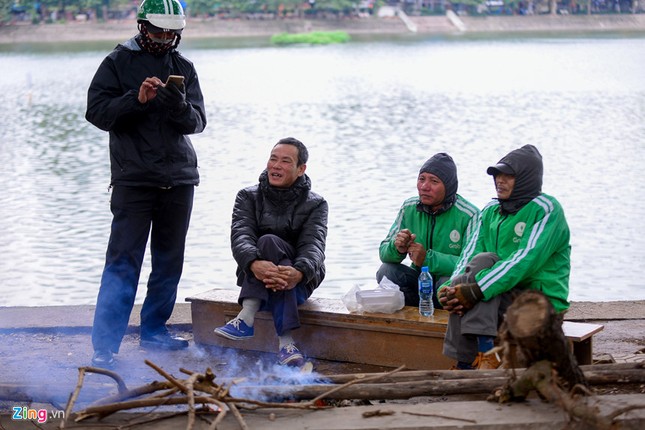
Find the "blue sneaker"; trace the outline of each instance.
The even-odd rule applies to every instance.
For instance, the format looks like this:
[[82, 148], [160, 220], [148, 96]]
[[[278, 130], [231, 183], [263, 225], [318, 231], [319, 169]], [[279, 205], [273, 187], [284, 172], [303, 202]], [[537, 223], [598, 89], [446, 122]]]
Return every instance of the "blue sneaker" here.
[[280, 365], [286, 365], [298, 367], [302, 366], [305, 362], [303, 354], [299, 350], [293, 343], [287, 345], [280, 349], [278, 356], [278, 360]]
[[236, 317], [228, 322], [224, 326], [214, 329], [215, 333], [223, 337], [233, 340], [242, 340], [254, 337], [254, 329], [252, 326], [250, 327], [240, 318]]

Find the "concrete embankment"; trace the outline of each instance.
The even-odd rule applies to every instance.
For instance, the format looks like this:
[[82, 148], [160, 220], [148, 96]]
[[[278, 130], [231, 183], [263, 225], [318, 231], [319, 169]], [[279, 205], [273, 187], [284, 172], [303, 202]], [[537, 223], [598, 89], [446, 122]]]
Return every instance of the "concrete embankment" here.
[[586, 33], [630, 32], [645, 33], [645, 14], [635, 14], [633, 15], [545, 15], [506, 17], [499, 16], [479, 17], [460, 17], [466, 27], [467, 32], [476, 33], [495, 33], [524, 32], [547, 33], [551, 32]]
[[[446, 16], [410, 17], [416, 26], [418, 35], [445, 34], [508, 33], [645, 33], [645, 14], [627, 15], [559, 15], [460, 17], [465, 31], [461, 32]], [[396, 17], [379, 18], [373, 17], [358, 19], [320, 19], [316, 20], [294, 19], [272, 20], [250, 20], [189, 19], [186, 29], [183, 35], [183, 39], [218, 38], [265, 37], [280, 33], [296, 33], [316, 31], [345, 31], [353, 36], [370, 35], [413, 35], [402, 20]], [[83, 41], [121, 41], [133, 35], [136, 31], [135, 22], [128, 20], [101, 23], [95, 22], [75, 22], [64, 24], [42, 24], [38, 25], [26, 24], [0, 26], [0, 44], [29, 43], [45, 43]]]
[[[88, 329], [92, 326], [94, 311], [94, 305], [73, 305], [72, 306], [8, 307], [0, 307], [0, 331], [53, 329], [58, 328], [65, 328]], [[565, 319], [571, 321], [605, 321], [638, 320], [645, 319], [645, 300], [637, 301], [587, 302], [572, 302]], [[174, 326], [180, 326], [184, 329], [189, 329], [192, 324], [191, 319], [190, 303], [177, 303], [169, 323]], [[139, 327], [139, 319], [140, 305], [135, 305], [129, 323], [131, 327]], [[645, 344], [645, 332], [642, 332], [643, 341]]]
[[[564, 319], [571, 321], [587, 321], [604, 325], [604, 329], [594, 336], [594, 358], [610, 355], [615, 359], [621, 361], [645, 361], [645, 300], [639, 301], [591, 302], [573, 302]], [[7, 334], [19, 332], [45, 333], [70, 332], [90, 334], [94, 312], [94, 306], [77, 306], [17, 307], [0, 308], [0, 334]], [[169, 322], [174, 329], [188, 333], [192, 333], [192, 317], [189, 303], [178, 303]], [[136, 305], [131, 315], [129, 333], [138, 334], [140, 305]]]
[[[94, 306], [52, 306], [48, 307], [0, 307], [0, 360], [2, 364], [2, 383], [6, 388], [17, 387], [12, 396], [0, 398], [0, 428], [33, 428], [30, 422], [13, 422], [8, 412], [17, 406], [61, 411], [78, 380], [78, 367], [89, 365], [92, 353], [90, 332], [94, 311]], [[330, 408], [315, 411], [278, 409], [243, 410], [243, 415], [248, 428], [291, 430], [306, 428], [330, 430], [388, 428], [411, 429], [441, 428], [446, 429], [481, 428], [514, 429], [523, 426], [539, 429], [565, 428], [569, 419], [560, 406], [535, 399], [502, 407], [498, 403], [484, 401], [486, 394], [467, 395], [427, 397], [396, 401], [363, 403], [359, 406]], [[276, 380], [275, 354], [234, 351], [223, 348], [200, 348], [192, 342], [188, 350], [174, 351], [145, 350], [139, 346], [138, 331], [140, 306], [136, 306], [130, 320], [130, 328], [123, 341], [114, 371], [132, 388], [160, 380], [160, 375], [146, 364], [147, 360], [181, 379], [181, 369], [200, 372], [211, 368], [218, 377], [261, 377], [265, 380]], [[623, 361], [642, 362], [645, 355], [636, 353], [645, 346], [645, 301], [623, 301], [619, 302], [574, 302], [566, 319], [602, 322], [606, 328], [594, 337], [594, 351], [616, 354], [625, 351], [633, 353], [632, 359]], [[626, 405], [635, 409], [618, 417], [620, 428], [643, 428], [645, 421], [644, 399], [641, 391], [613, 392], [614, 388], [597, 387], [598, 393], [590, 399], [604, 417]], [[115, 393], [114, 383], [101, 375], [87, 374], [75, 411], [85, 407], [97, 396], [106, 396]], [[139, 408], [126, 413], [112, 415], [100, 421], [92, 420], [72, 424], [74, 428], [103, 428], [107, 425], [131, 426], [133, 421], [150, 419], [150, 413]], [[320, 375], [359, 374], [392, 370], [373, 366], [315, 360], [315, 371]], [[191, 338], [192, 321], [189, 303], [178, 303], [170, 322], [173, 332]], [[152, 417], [164, 417], [164, 421], [154, 421], [136, 428], [161, 430], [183, 428], [188, 424], [186, 414], [160, 411]], [[217, 428], [238, 430], [239, 424], [231, 413]], [[58, 428], [60, 420], [51, 420], [36, 427], [51, 430]], [[209, 429], [209, 422], [197, 420], [194, 429]], [[51, 406], [52, 398], [58, 406]]]

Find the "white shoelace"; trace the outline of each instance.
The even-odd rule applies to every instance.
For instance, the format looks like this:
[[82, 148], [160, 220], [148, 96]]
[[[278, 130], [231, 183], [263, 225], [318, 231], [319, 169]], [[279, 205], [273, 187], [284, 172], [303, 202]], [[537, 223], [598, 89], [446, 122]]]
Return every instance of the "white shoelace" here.
[[228, 322], [227, 325], [231, 325], [232, 326], [236, 329], [239, 330], [241, 319], [236, 317]]
[[289, 344], [285, 346], [284, 349], [288, 354], [292, 354], [295, 352], [299, 352], [298, 348], [293, 344]]

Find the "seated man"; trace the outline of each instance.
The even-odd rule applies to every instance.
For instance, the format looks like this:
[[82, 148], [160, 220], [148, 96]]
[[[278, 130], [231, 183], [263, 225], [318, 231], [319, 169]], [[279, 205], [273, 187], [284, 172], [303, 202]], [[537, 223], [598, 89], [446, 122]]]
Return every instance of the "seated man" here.
[[[401, 288], [407, 306], [419, 306], [418, 286], [418, 277], [422, 266], [428, 266], [435, 286], [441, 285], [452, 274], [466, 239], [474, 227], [474, 222], [479, 211], [475, 206], [457, 194], [458, 182], [456, 165], [451, 157], [445, 153], [438, 153], [426, 161], [421, 168], [417, 180], [418, 196], [411, 197], [404, 201], [386, 238], [381, 242], [379, 252], [382, 263], [375, 276], [378, 282], [385, 276]], [[400, 264], [407, 256], [412, 261], [410, 266]], [[439, 307], [436, 295], [432, 294], [435, 307]]]
[[304, 364], [304, 356], [295, 345], [291, 332], [300, 327], [298, 306], [307, 300], [324, 279], [325, 273], [324, 265], [327, 228], [328, 205], [324, 198], [311, 191], [311, 181], [305, 173], [308, 151], [304, 144], [297, 139], [289, 137], [278, 141], [272, 149], [266, 168], [259, 177], [259, 184], [242, 189], [237, 194], [232, 216], [231, 241], [233, 255], [238, 265], [237, 274], [237, 283], [241, 288], [239, 304], [243, 307], [238, 316], [223, 326], [215, 329], [215, 333], [228, 339], [239, 340], [250, 338], [254, 333], [254, 317], [258, 310], [269, 310], [272, 314], [275, 328], [279, 341], [279, 364], [298, 366]]
[[516, 293], [526, 289], [538, 290], [545, 294], [558, 313], [568, 309], [568, 286], [570, 270], [570, 232], [562, 207], [556, 199], [542, 192], [543, 166], [541, 154], [533, 145], [526, 145], [511, 152], [486, 171], [493, 177], [498, 199], [490, 203], [483, 209], [476, 229], [460, 258], [451, 280], [439, 287], [438, 296], [443, 308], [450, 312], [448, 328], [444, 342], [443, 354], [457, 360], [456, 369], [496, 369], [500, 364], [495, 354], [485, 355], [493, 347], [500, 320]]

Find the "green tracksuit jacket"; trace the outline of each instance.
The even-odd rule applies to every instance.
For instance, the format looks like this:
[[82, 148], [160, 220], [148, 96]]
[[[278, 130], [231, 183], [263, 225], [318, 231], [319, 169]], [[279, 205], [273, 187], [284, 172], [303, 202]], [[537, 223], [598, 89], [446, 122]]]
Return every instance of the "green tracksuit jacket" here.
[[[476, 275], [477, 282], [486, 300], [510, 290], [516, 286], [541, 291], [548, 297], [557, 312], [568, 309], [568, 287], [570, 268], [570, 233], [562, 207], [554, 197], [541, 193], [515, 213], [502, 215], [498, 201], [493, 201], [483, 209], [476, 229], [459, 260], [453, 276], [463, 273], [466, 264], [474, 256], [482, 252], [494, 252], [501, 258], [492, 268], [483, 270]], [[441, 288], [450, 284], [446, 282]]]
[[436, 215], [432, 215], [417, 209], [419, 202], [419, 196], [412, 197], [406, 200], [401, 207], [395, 220], [386, 238], [381, 242], [379, 250], [380, 259], [384, 263], [400, 263], [406, 258], [406, 254], [400, 254], [394, 245], [395, 238], [398, 232], [403, 229], [408, 229], [417, 236], [415, 241], [424, 246], [427, 251], [424, 263], [435, 278], [443, 276], [451, 276], [463, 247], [475, 226], [475, 221], [479, 212], [478, 208], [464, 198], [457, 194], [455, 203], [447, 210]]

